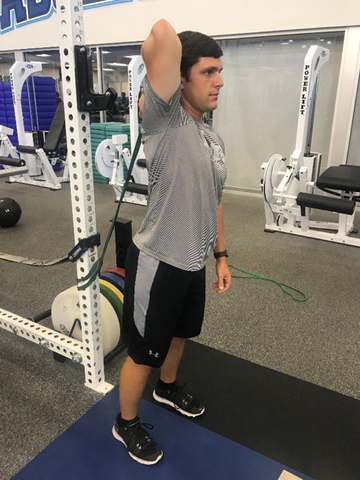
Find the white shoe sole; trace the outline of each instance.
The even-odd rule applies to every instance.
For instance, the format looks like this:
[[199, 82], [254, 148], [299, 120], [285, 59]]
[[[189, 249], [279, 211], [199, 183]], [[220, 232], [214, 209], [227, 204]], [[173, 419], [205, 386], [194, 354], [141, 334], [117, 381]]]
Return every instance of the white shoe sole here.
[[[139, 463], [145, 465], [153, 465], [157, 463], [162, 457], [163, 456], [163, 452], [161, 450], [161, 453], [157, 459], [153, 461], [149, 461], [141, 459], [138, 457], [134, 455], [128, 450], [128, 454], [131, 455], [129, 456]], [[126, 449], [128, 447], [122, 437], [118, 434], [115, 428], [115, 426], [113, 426], [112, 431], [112, 433], [115, 439], [116, 439], [125, 445]]]
[[203, 414], [205, 410], [205, 406], [200, 413], [194, 414], [186, 411], [177, 406], [172, 402], [162, 397], [158, 396], [154, 389], [153, 394], [153, 398], [160, 403], [162, 403], [168, 405], [172, 407], [177, 411], [188, 417], [197, 417]]

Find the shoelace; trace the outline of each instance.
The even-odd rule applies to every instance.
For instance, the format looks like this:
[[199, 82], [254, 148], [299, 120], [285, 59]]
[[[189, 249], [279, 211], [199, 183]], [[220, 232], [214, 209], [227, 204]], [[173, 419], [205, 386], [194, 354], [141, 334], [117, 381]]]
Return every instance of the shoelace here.
[[140, 450], [144, 447], [147, 448], [156, 446], [156, 443], [152, 439], [142, 427], [144, 427], [150, 430], [154, 428], [152, 424], [144, 423], [138, 423], [138, 424], [134, 426], [134, 434], [136, 438], [137, 445]]
[[187, 406], [190, 405], [191, 401], [195, 398], [193, 396], [184, 391], [185, 385], [186, 387], [186, 382], [182, 383], [184, 384], [177, 384], [177, 389], [176, 394], [180, 401], [178, 402], [180, 405], [179, 407], [175, 402], [175, 407], [176, 409], [180, 409], [181, 407], [181, 403], [183, 403]]

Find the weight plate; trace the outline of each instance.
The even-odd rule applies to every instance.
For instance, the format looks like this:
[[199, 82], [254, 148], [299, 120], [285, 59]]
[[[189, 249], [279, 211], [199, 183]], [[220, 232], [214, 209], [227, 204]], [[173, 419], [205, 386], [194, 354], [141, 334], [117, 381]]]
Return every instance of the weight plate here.
[[100, 277], [101, 278], [109, 282], [115, 286], [120, 292], [124, 293], [124, 289], [125, 283], [123, 279], [116, 275], [108, 272], [101, 272]]
[[264, 173], [263, 182], [264, 195], [267, 202], [273, 203], [275, 200], [274, 193], [274, 189], [278, 188], [286, 173], [286, 163], [283, 159], [282, 155], [278, 154], [274, 154], [269, 160], [266, 168]]
[[104, 284], [105, 280], [100, 280], [100, 290], [101, 294], [105, 296], [110, 302], [114, 309], [117, 315], [119, 324], [121, 328], [122, 323], [123, 309], [123, 305], [118, 296], [118, 295], [113, 292], [110, 287]]
[[118, 267], [112, 267], [103, 271], [103, 272], [107, 272], [112, 273], [118, 276], [124, 280], [125, 280], [125, 269]]
[[113, 284], [109, 281], [105, 279], [100, 277], [100, 283], [108, 288], [117, 296], [121, 303], [123, 303], [124, 297], [123, 293]]
[[[51, 313], [53, 326], [55, 330], [64, 334], [68, 335], [72, 328], [76, 319], [80, 320], [79, 292], [76, 285], [60, 293], [54, 300], [52, 304]], [[107, 299], [105, 295], [101, 295], [100, 299], [101, 319], [103, 354], [106, 355], [116, 348], [120, 339], [120, 329], [118, 316], [111, 302]], [[77, 322], [72, 334], [72, 338], [82, 342], [82, 330]]]
[[98, 145], [95, 156], [95, 161], [96, 167], [99, 173], [103, 176], [107, 178], [111, 179], [112, 175], [115, 155], [115, 148], [110, 138], [105, 140], [104, 140]]

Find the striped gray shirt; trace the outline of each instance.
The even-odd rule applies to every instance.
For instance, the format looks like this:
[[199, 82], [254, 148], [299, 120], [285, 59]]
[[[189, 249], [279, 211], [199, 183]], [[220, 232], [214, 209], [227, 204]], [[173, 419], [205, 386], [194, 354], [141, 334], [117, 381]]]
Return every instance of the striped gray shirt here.
[[159, 260], [184, 270], [193, 271], [201, 269], [216, 245], [218, 232], [217, 227], [217, 210], [222, 198], [222, 192], [226, 177], [226, 171], [223, 141], [218, 134], [202, 121], [197, 121], [184, 110], [180, 104], [181, 89], [179, 88], [168, 104], [155, 93], [147, 81], [145, 89], [142, 129], [147, 168], [149, 173], [148, 202], [148, 210], [141, 227], [134, 237], [134, 242], [140, 250]]

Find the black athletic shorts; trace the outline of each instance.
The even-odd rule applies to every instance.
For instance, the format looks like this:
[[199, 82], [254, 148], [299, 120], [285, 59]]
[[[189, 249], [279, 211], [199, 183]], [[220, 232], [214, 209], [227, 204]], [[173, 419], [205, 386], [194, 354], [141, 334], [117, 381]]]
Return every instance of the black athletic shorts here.
[[128, 353], [135, 363], [155, 367], [159, 367], [163, 364], [173, 337], [190, 338], [200, 334], [204, 314], [205, 296], [205, 268], [194, 272], [185, 271], [158, 260], [142, 252], [132, 243], [128, 251], [126, 260], [125, 271], [124, 322], [128, 329]]

